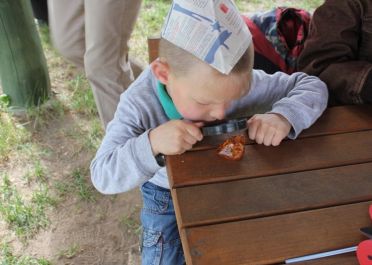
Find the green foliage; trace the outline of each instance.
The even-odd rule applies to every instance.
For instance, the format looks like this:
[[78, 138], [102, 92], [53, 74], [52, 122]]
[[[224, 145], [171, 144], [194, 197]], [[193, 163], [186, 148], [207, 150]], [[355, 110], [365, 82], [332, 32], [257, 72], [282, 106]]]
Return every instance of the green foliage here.
[[13, 187], [7, 175], [2, 175], [2, 183], [0, 186], [0, 215], [16, 233], [19, 237], [25, 238], [32, 237], [40, 228], [44, 228], [50, 223], [45, 213], [47, 206], [53, 205], [54, 201], [48, 194], [48, 189], [45, 187], [39, 191], [33, 192], [31, 202], [26, 202], [20, 195], [15, 187]]
[[0, 104], [2, 108], [5, 108], [9, 106], [10, 104], [10, 98], [9, 96], [5, 94], [1, 94], [0, 97]]
[[63, 117], [65, 110], [65, 109], [62, 103], [58, 100], [54, 98], [52, 98], [46, 102], [42, 105], [28, 108], [27, 111], [27, 118], [29, 122], [33, 124], [33, 128], [35, 128], [43, 126], [50, 120]]
[[160, 36], [160, 29], [171, 4], [171, 0], [162, 0], [158, 1], [148, 0], [144, 0], [142, 4], [142, 12], [140, 12], [137, 22], [130, 41], [130, 49], [131, 53], [133, 53], [135, 57], [143, 62], [148, 62], [147, 43], [147, 38], [149, 37]]
[[98, 117], [94, 117], [91, 121], [88, 127], [79, 127], [79, 125], [75, 126], [72, 128], [68, 130], [66, 130], [66, 134], [65, 132], [66, 137], [71, 137], [71, 138], [76, 140], [77, 143], [82, 144], [81, 148], [85, 148], [87, 150], [93, 151], [95, 152], [98, 148], [100, 144], [103, 137], [104, 131], [102, 127], [102, 125]]
[[70, 105], [71, 109], [79, 113], [92, 117], [96, 117], [98, 114], [94, 98], [93, 93], [87, 80], [82, 74], [78, 74], [74, 79], [69, 82], [69, 88], [73, 90]]
[[48, 26], [44, 24], [39, 24], [38, 27], [39, 34], [43, 48], [43, 49], [47, 49], [49, 50], [53, 49], [52, 46], [52, 42], [51, 42], [49, 26]]
[[123, 216], [120, 221], [120, 225], [129, 233], [133, 233], [137, 235], [139, 235], [141, 232], [141, 226], [138, 220], [132, 216]]
[[56, 181], [54, 184], [55, 189], [58, 191], [60, 196], [63, 197], [73, 193], [77, 194], [79, 198], [83, 201], [91, 202], [95, 202], [96, 201], [95, 194], [93, 186], [89, 183], [87, 182], [86, 178], [88, 170], [80, 169], [82, 168], [76, 168], [72, 173], [72, 181]]
[[18, 149], [21, 145], [30, 140], [30, 134], [26, 131], [24, 127], [20, 125], [16, 125], [9, 115], [0, 112], [0, 161], [6, 160], [10, 152]]
[[53, 265], [49, 261], [43, 258], [38, 259], [26, 256], [17, 257], [13, 255], [9, 245], [6, 243], [2, 243], [0, 246], [0, 265]]
[[138, 219], [138, 215], [140, 208], [137, 206], [135, 206], [132, 211], [128, 215], [124, 216], [122, 216], [120, 220], [120, 224], [123, 228], [125, 230], [129, 233], [133, 233], [137, 235], [139, 235], [141, 232], [142, 227]]
[[94, 119], [91, 124], [91, 125], [88, 129], [88, 131], [85, 138], [84, 145], [85, 146], [89, 149], [93, 151], [97, 150], [100, 144], [103, 137], [104, 132], [102, 126], [101, 122], [97, 119]]
[[78, 244], [74, 244], [65, 249], [60, 251], [58, 255], [59, 258], [66, 258], [70, 259], [76, 256], [82, 250]]
[[93, 189], [92, 185], [88, 184], [85, 177], [87, 176], [87, 170], [83, 170], [79, 168], [75, 170], [74, 170], [73, 174], [74, 184], [80, 198], [85, 201], [95, 201], [94, 192], [93, 194], [94, 189]]

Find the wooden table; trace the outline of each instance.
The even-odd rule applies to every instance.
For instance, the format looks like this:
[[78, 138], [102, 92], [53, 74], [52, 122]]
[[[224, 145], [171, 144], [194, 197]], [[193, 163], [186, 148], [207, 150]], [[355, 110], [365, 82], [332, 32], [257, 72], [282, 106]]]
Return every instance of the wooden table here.
[[[324, 114], [311, 128], [303, 132], [297, 140], [286, 140], [277, 147], [267, 147], [250, 142], [246, 145], [245, 154], [241, 161], [228, 161], [217, 156], [215, 146], [220, 143], [213, 137], [205, 140], [197, 149], [178, 156], [168, 156], [166, 162], [174, 200], [177, 220], [187, 264], [227, 265], [240, 264], [282, 264], [286, 259], [325, 251], [354, 246], [366, 238], [358, 230], [372, 223], [368, 215], [368, 209], [372, 202], [372, 106], [347, 106], [330, 108]], [[319, 264], [349, 265], [358, 264], [355, 253], [351, 253], [297, 264], [321, 265]]]

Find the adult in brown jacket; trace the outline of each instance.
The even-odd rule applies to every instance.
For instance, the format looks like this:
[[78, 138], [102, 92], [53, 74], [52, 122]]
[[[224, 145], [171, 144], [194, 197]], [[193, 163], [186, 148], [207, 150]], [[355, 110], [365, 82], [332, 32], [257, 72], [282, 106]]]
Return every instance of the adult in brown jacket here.
[[327, 84], [330, 91], [329, 105], [372, 103], [372, 0], [326, 0], [324, 4], [317, 8], [314, 13], [310, 27], [310, 32], [298, 61], [298, 70], [309, 74], [318, 76]]

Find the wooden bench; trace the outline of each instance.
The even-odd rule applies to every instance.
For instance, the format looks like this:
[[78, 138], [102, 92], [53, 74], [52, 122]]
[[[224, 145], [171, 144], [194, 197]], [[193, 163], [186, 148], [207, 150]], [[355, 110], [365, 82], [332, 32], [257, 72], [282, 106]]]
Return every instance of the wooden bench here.
[[149, 63], [150, 63], [156, 59], [158, 57], [159, 43], [160, 38], [158, 37], [150, 37], [147, 39], [148, 47], [148, 58]]
[[[358, 230], [362, 227], [371, 226], [371, 221], [368, 215], [368, 208], [372, 203], [372, 105], [335, 107], [327, 109], [323, 116], [309, 129], [303, 132], [297, 140], [286, 140], [277, 147], [267, 147], [250, 142], [246, 146], [245, 155], [241, 161], [229, 161], [216, 156], [216, 147], [222, 139], [215, 137], [208, 137], [194, 150], [178, 156], [166, 156], [166, 164], [176, 211], [177, 220], [187, 264], [228, 264], [282, 264], [290, 258], [354, 246], [365, 239]], [[323, 265], [327, 264], [342, 265], [358, 265], [354, 252], [297, 264]]]

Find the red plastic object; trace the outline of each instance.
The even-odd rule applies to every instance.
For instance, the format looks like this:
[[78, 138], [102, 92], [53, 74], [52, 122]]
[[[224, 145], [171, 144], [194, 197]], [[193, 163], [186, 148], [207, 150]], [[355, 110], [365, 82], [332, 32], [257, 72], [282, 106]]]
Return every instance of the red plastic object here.
[[367, 240], [363, 241], [358, 245], [357, 252], [357, 257], [360, 265], [372, 265], [372, 240]]
[[[357, 252], [357, 257], [360, 265], [372, 265], [372, 240], [367, 240], [363, 241], [358, 245]], [[369, 210], [369, 214], [372, 221], [372, 205], [370, 205]]]

